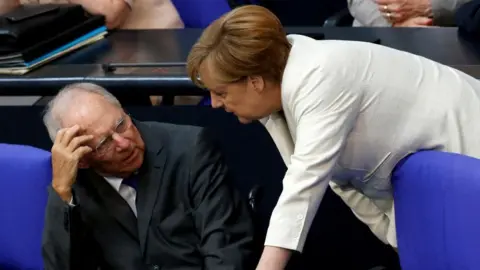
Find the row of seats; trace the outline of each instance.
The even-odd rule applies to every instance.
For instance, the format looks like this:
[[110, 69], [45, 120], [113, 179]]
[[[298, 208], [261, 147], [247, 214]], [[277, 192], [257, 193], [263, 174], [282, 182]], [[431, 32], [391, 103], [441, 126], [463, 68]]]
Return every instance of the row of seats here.
[[[477, 208], [480, 203], [480, 160], [455, 154], [428, 151], [413, 154], [397, 167], [393, 175], [394, 183], [399, 250], [403, 270], [433, 269], [438, 270], [477, 269], [480, 264], [480, 235], [477, 230], [480, 226], [480, 216]], [[51, 181], [50, 152], [33, 147], [22, 145], [0, 144], [0, 170], [1, 174], [0, 205], [0, 269], [6, 270], [21, 269], [42, 269], [42, 261], [40, 252], [44, 210], [47, 200], [47, 187]], [[257, 204], [268, 203], [259, 198], [254, 198]], [[320, 243], [323, 239], [315, 239]]]
[[184, 23], [186, 28], [206, 28], [210, 23], [235, 7], [246, 4], [256, 4], [264, 6], [268, 8], [278, 16], [284, 25], [289, 26], [344, 26], [351, 25], [353, 18], [349, 15], [347, 7], [347, 1], [329, 0], [316, 1], [306, 0], [286, 0], [282, 1], [270, 0], [209, 0], [206, 2], [195, 0], [172, 0]]

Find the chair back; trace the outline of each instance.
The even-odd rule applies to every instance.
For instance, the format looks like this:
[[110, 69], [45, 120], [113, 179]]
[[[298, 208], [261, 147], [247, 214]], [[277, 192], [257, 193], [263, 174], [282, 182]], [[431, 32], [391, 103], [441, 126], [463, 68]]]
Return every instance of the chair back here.
[[416, 153], [407, 158], [397, 166], [393, 174], [397, 237], [401, 264], [403, 270], [433, 269], [437, 270], [458, 269], [479, 269], [480, 261], [480, 211], [480, 160], [462, 155], [432, 151], [425, 151]]
[[0, 144], [0, 221], [0, 269], [4, 270], [25, 269], [39, 270], [43, 268], [41, 252], [41, 243], [45, 209], [48, 195], [47, 188], [51, 181], [51, 158], [49, 152], [32, 147], [23, 145]]
[[180, 15], [180, 16], [184, 23], [186, 28], [205, 28], [212, 22], [221, 16], [225, 13], [231, 10], [231, 9], [227, 0], [202, 0], [204, 1], [196, 0], [172, 0], [172, 2], [176, 8]]

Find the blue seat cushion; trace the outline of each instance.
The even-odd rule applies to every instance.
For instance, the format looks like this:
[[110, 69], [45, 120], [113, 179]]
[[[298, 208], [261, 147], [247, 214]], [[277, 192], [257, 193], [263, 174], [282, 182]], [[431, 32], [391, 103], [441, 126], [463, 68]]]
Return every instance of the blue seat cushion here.
[[430, 269], [435, 270], [480, 269], [480, 160], [457, 154], [429, 151], [424, 151], [411, 155], [395, 169], [393, 177], [398, 247], [403, 270], [419, 270]]
[[15, 269], [43, 269], [41, 254], [41, 238], [43, 227], [45, 206], [47, 201], [47, 188], [51, 181], [51, 158], [49, 152], [28, 146], [18, 145], [0, 144], [0, 240], [0, 269], [4, 270]]

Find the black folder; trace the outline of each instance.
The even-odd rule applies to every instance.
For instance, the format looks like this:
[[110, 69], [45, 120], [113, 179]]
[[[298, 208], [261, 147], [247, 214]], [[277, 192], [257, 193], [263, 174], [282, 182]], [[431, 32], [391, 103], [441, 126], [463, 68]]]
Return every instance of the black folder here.
[[94, 16], [89, 18], [84, 22], [62, 32], [56, 33], [56, 35], [38, 42], [31, 46], [23, 49], [19, 52], [15, 52], [2, 55], [0, 53], [0, 66], [24, 64], [22, 63], [30, 62], [72, 41], [106, 25], [105, 24], [105, 20], [103, 16]]
[[65, 54], [102, 39], [106, 35], [107, 31], [105, 24], [105, 17], [98, 15], [90, 15], [85, 11], [81, 5], [57, 4], [43, 4], [41, 5], [24, 5], [4, 15], [0, 16], [0, 74], [24, 74], [32, 69], [51, 61]]
[[82, 6], [78, 5], [69, 5], [42, 4], [40, 5], [27, 5], [21, 6], [10, 12], [0, 16], [0, 55], [8, 54], [22, 51], [27, 48], [32, 46], [39, 42], [52, 37], [73, 27], [86, 21], [89, 17], [85, 12]]

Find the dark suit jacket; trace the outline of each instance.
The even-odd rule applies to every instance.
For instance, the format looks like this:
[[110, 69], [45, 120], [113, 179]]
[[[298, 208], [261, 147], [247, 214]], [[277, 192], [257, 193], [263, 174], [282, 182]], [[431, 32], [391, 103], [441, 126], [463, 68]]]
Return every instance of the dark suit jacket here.
[[181, 270], [214, 269], [251, 269], [251, 262], [253, 239], [253, 228], [248, 207], [230, 185], [231, 178], [218, 147], [212, 139], [211, 135], [204, 128], [147, 122], [135, 122], [146, 144], [145, 163], [139, 171], [140, 178], [137, 191], [137, 219], [124, 199], [101, 177], [91, 170], [79, 171], [74, 189], [75, 207], [67, 206], [51, 188], [46, 211], [43, 245], [43, 255], [46, 269], [70, 270], [123, 269], [127, 270], [144, 269], [170, 269]]

